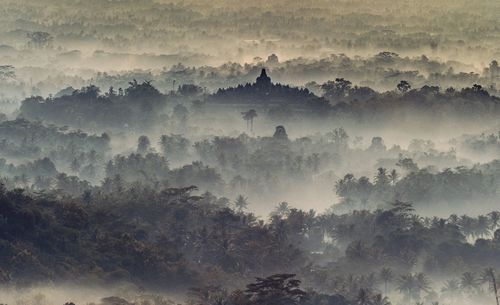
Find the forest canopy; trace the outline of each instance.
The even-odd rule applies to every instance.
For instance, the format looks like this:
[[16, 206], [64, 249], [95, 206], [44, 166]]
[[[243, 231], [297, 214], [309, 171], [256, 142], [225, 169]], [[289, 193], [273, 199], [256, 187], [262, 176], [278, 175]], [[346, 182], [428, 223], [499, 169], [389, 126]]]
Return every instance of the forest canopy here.
[[0, 0], [0, 305], [466, 305], [499, 303], [500, 196], [500, 1], [491, 0], [374, 0], [270, 0], [266, 1], [134, 0]]

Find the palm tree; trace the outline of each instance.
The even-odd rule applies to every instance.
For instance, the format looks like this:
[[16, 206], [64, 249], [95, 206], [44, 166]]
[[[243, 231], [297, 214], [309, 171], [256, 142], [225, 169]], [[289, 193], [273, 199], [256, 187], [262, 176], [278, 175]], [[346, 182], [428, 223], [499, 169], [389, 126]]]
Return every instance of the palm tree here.
[[394, 276], [391, 269], [389, 268], [382, 268], [379, 275], [380, 279], [384, 282], [384, 294], [387, 294], [387, 286], [390, 281], [391, 283], [394, 277]]
[[416, 299], [416, 300], [420, 299], [420, 294], [422, 290], [426, 292], [430, 290], [430, 283], [427, 277], [424, 273], [419, 273], [414, 275], [409, 273], [401, 276], [398, 280], [398, 290], [403, 293], [408, 300]]
[[460, 286], [463, 290], [468, 292], [469, 293], [470, 293], [478, 288], [478, 281], [473, 273], [469, 272], [465, 272], [462, 276], [460, 283]]
[[387, 297], [385, 297], [380, 294], [373, 294], [370, 289], [365, 288], [361, 288], [356, 296], [356, 304], [361, 305], [391, 305]]
[[473, 238], [475, 233], [474, 228], [474, 220], [473, 218], [466, 215], [464, 215], [460, 217], [458, 221], [458, 224], [463, 234], [467, 237], [472, 236]]
[[458, 281], [454, 279], [446, 281], [444, 286], [441, 290], [442, 293], [447, 296], [451, 299], [454, 300], [459, 292], [460, 292], [460, 285], [459, 281]]
[[395, 169], [393, 169], [388, 175], [388, 177], [392, 185], [394, 186], [397, 182], [399, 178], [399, 175]]
[[285, 202], [282, 202], [278, 204], [275, 209], [275, 214], [279, 216], [283, 217], [289, 214], [290, 212], [290, 207], [289, 203]]
[[500, 221], [500, 212], [494, 211], [490, 213], [489, 212], [488, 216], [490, 220], [490, 224], [491, 224], [490, 230], [493, 231], [497, 228]]
[[460, 218], [455, 214], [453, 214], [449, 216], [448, 221], [450, 223], [456, 225], [460, 220]]
[[353, 261], [363, 261], [369, 259], [371, 254], [370, 249], [363, 241], [359, 240], [351, 243], [349, 245], [345, 251], [345, 256], [348, 258]]
[[481, 216], [478, 216], [475, 222], [474, 231], [476, 236], [480, 237], [489, 236], [491, 232], [490, 231], [490, 222], [488, 217], [483, 215], [479, 215]]
[[377, 295], [373, 296], [371, 303], [371, 305], [391, 305], [388, 298], [379, 294], [375, 294]]
[[452, 279], [445, 282], [445, 284], [441, 291], [443, 292], [454, 293], [458, 292], [460, 288], [460, 284], [456, 279]]
[[358, 294], [356, 298], [356, 304], [361, 305], [371, 305], [372, 302], [371, 297], [372, 299], [371, 294], [367, 289], [361, 288], [358, 293]]
[[16, 184], [16, 185], [20, 185], [20, 187], [25, 188], [27, 188], [29, 183], [29, 179], [27, 175], [24, 173], [20, 176], [14, 176], [14, 180]]
[[499, 298], [498, 294], [497, 287], [496, 279], [494, 270], [492, 268], [488, 268], [483, 271], [482, 278], [484, 282], [489, 282], [490, 284], [490, 289], [491, 287], [493, 291], [495, 296], [496, 302], [497, 305], [499, 305]]
[[417, 286], [420, 294], [420, 290], [421, 291], [429, 292], [430, 288], [430, 281], [427, 276], [423, 273], [417, 273], [415, 277], [417, 282]]
[[250, 132], [253, 132], [253, 122], [254, 118], [258, 116], [256, 110], [252, 109], [249, 110], [241, 113], [243, 117], [243, 118], [247, 123], [247, 130], [250, 130]]
[[241, 195], [239, 195], [236, 199], [234, 203], [235, 207], [238, 212], [243, 212], [243, 210], [247, 209], [248, 205], [248, 203], [247, 198], [246, 198]]

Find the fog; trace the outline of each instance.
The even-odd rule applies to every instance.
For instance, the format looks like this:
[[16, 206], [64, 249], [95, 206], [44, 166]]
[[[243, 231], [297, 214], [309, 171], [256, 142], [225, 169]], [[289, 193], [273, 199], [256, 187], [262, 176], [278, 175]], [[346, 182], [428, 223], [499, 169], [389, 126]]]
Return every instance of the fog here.
[[500, 66], [500, 2], [492, 0], [396, 1], [338, 0], [272, 1], [126, 0], [0, 0], [0, 305], [168, 305], [318, 305], [497, 304], [500, 245]]

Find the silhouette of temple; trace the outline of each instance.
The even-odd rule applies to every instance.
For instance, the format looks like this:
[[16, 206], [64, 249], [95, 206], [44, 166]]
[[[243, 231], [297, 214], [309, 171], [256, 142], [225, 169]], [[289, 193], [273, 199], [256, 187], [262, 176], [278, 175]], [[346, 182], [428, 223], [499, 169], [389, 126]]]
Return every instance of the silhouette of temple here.
[[271, 78], [267, 75], [266, 70], [267, 69], [262, 69], [261, 73], [259, 77], [257, 77], [256, 81], [256, 85], [262, 87], [270, 86], [272, 84], [271, 82]]
[[273, 83], [264, 67], [254, 83], [241, 84], [236, 87], [222, 88], [208, 98], [211, 101], [215, 103], [240, 104], [254, 105], [295, 105], [298, 107], [313, 107], [319, 109], [323, 109], [328, 106], [328, 101], [313, 94], [306, 89], [294, 87], [287, 85], [283, 85], [279, 83]]

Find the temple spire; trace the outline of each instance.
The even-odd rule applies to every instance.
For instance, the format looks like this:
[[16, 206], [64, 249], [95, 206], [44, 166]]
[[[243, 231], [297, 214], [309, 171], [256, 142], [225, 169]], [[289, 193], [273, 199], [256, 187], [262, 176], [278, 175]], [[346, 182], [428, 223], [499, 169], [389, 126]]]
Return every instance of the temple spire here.
[[267, 69], [263, 68], [260, 75], [256, 80], [256, 84], [259, 85], [270, 85], [271, 83], [271, 78], [267, 76], [266, 70]]

